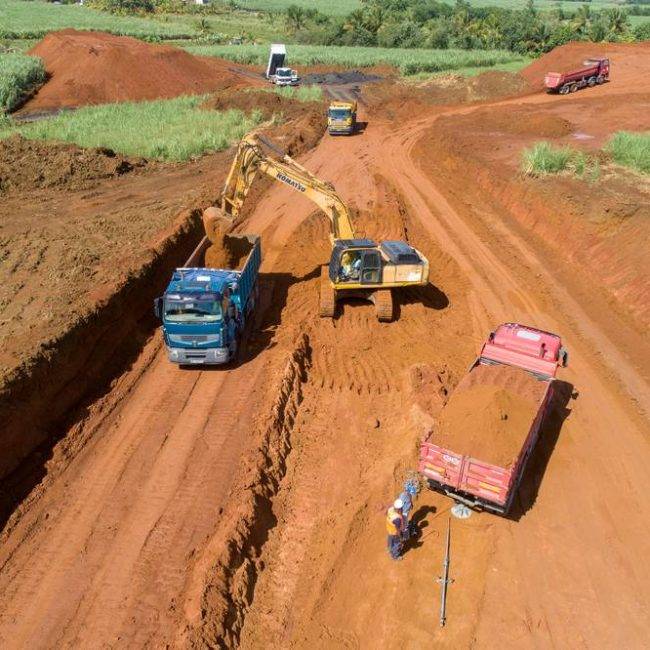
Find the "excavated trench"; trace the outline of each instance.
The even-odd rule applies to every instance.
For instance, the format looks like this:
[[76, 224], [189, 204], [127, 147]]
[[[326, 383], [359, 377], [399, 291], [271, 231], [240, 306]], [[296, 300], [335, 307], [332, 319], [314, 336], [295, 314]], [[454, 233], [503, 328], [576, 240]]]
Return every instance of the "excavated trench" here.
[[48, 344], [24, 371], [3, 387], [0, 397], [0, 411], [4, 414], [3, 431], [0, 443], [0, 465], [2, 484], [0, 491], [0, 523], [4, 524], [13, 510], [46, 475], [53, 448], [66, 433], [86, 418], [91, 405], [111, 389], [111, 383], [133, 364], [157, 326], [152, 311], [152, 300], [163, 291], [172, 270], [186, 259], [198, 240], [202, 229], [199, 210], [181, 212], [171, 233], [151, 251], [150, 257], [134, 275], [122, 281], [105, 301], [97, 303], [88, 315]]

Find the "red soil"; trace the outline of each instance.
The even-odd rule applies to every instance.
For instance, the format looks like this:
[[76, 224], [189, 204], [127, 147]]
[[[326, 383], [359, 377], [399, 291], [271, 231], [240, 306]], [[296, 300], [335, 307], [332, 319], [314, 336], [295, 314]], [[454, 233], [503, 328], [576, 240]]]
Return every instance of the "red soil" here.
[[547, 386], [522, 370], [505, 366], [497, 367], [479, 366], [463, 379], [442, 411], [434, 438], [436, 442], [456, 452], [502, 467], [510, 466], [517, 458], [534, 420], [540, 403]]
[[50, 79], [24, 107], [25, 112], [134, 100], [145, 100], [211, 92], [236, 86], [250, 85], [252, 81], [235, 74], [230, 63], [216, 59], [197, 57], [177, 48], [148, 44], [132, 38], [94, 32], [85, 32], [68, 29], [49, 34], [29, 52], [43, 59]]
[[[318, 269], [330, 257], [329, 224], [308, 200], [282, 184], [255, 186], [239, 229], [261, 234], [264, 254], [257, 318], [241, 364], [211, 372], [181, 370], [168, 363], [158, 334], [109, 392], [57, 433], [63, 440], [41, 458], [32, 493], [16, 508], [0, 537], [0, 647], [64, 646], [301, 648], [312, 647], [645, 647], [648, 627], [649, 575], [645, 559], [650, 517], [647, 430], [649, 354], [646, 329], [639, 335], [621, 305], [641, 305], [643, 259], [650, 220], [640, 219], [648, 197], [630, 185], [624, 197], [639, 215], [590, 223], [613, 182], [522, 179], [517, 169], [521, 147], [541, 137], [571, 138], [574, 131], [605, 138], [603, 114], [611, 131], [644, 118], [642, 47], [618, 47], [612, 83], [566, 97], [535, 94], [478, 106], [445, 106], [409, 96], [403, 87], [372, 112], [362, 103], [363, 134], [343, 139], [325, 137], [299, 162], [333, 184], [352, 208], [357, 231], [378, 239], [407, 238], [430, 259], [432, 286], [400, 293], [395, 323], [378, 323], [371, 305], [347, 303], [335, 321], [318, 318]], [[527, 467], [511, 520], [483, 513], [452, 522], [452, 570], [447, 627], [438, 627], [438, 584], [450, 499], [423, 489], [414, 514], [421, 534], [410, 543], [403, 562], [393, 563], [385, 551], [385, 511], [417, 459], [418, 442], [492, 326], [514, 319], [561, 333], [571, 352], [571, 365], [562, 371], [557, 400]], [[74, 249], [95, 243], [143, 249], [148, 214], [212, 199], [226, 172], [215, 158], [106, 181], [103, 188], [64, 195], [48, 189], [2, 201], [6, 276], [15, 283], [3, 303], [11, 331], [4, 346], [32, 345], [53, 308], [71, 311], [52, 279], [62, 275], [77, 293], [105, 291], [103, 266], [127, 270], [120, 256], [102, 257], [102, 268]], [[40, 419], [71, 404], [69, 391], [98, 386], [85, 363], [87, 354], [121, 355], [114, 334], [135, 311], [126, 303], [122, 311], [107, 307], [100, 328], [77, 317], [78, 329], [96, 336], [72, 339], [62, 355], [55, 342], [45, 345], [36, 381], [25, 367], [22, 390], [4, 399], [17, 440], [24, 444]], [[276, 139], [288, 147], [312, 140], [320, 115]], [[151, 312], [144, 279], [129, 295]], [[13, 482], [4, 479], [0, 495], [17, 503]], [[616, 248], [624, 234], [625, 267]], [[631, 94], [625, 79], [641, 79]]]

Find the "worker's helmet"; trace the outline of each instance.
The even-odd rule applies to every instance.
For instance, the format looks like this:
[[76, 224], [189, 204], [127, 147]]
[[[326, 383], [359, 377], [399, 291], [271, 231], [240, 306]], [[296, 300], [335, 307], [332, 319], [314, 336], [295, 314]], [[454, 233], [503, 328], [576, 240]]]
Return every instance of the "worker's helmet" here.
[[395, 500], [393, 506], [396, 509], [402, 509], [403, 507], [403, 501], [399, 498]]

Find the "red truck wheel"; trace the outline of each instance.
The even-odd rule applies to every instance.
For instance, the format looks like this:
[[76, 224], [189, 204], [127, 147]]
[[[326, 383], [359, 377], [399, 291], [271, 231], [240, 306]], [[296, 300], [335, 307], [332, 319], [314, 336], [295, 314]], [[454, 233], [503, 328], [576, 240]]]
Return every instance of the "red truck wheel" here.
[[589, 78], [587, 84], [588, 82], [589, 87], [593, 87], [597, 84], [597, 80], [595, 76], [594, 78], [593, 76]]
[[579, 89], [578, 84], [574, 83], [569, 87], [569, 91], [572, 93], [576, 92]]
[[604, 83], [605, 79], [606, 78], [602, 75], [599, 75], [596, 79], [596, 83], [599, 84], [599, 85]]
[[569, 89], [570, 89], [569, 85], [563, 85], [559, 90], [559, 94], [560, 94], [564, 95], [569, 93]]

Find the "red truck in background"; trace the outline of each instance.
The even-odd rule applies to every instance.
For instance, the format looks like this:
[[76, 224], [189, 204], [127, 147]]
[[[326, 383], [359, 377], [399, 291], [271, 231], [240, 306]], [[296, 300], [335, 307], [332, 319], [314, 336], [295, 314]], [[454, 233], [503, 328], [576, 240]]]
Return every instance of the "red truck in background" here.
[[544, 82], [546, 87], [549, 92], [557, 92], [560, 94], [568, 94], [586, 86], [592, 87], [609, 80], [610, 66], [610, 62], [608, 58], [590, 58], [583, 62], [583, 67], [575, 71], [564, 73], [550, 72], [546, 74]]
[[560, 365], [566, 365], [567, 354], [558, 335], [514, 323], [507, 323], [498, 327], [489, 337], [471, 368], [461, 381], [442, 410], [433, 432], [421, 443], [418, 470], [427, 480], [431, 488], [475, 509], [506, 515], [511, 505], [530, 455], [536, 444], [544, 417], [551, 408], [556, 371]]

